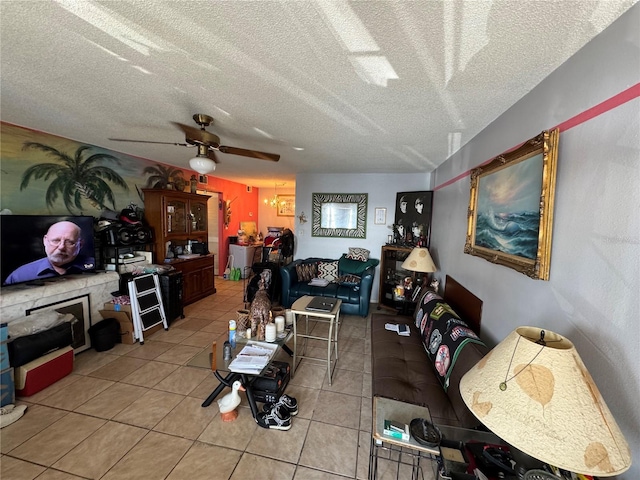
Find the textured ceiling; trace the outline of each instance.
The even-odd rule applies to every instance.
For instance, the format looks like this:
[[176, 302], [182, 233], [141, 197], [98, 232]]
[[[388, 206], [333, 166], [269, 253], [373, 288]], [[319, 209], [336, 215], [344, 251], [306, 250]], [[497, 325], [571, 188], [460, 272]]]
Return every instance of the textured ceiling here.
[[194, 113], [206, 113], [216, 118], [209, 130], [219, 135], [223, 144], [281, 154], [279, 164], [221, 153], [216, 176], [256, 186], [272, 186], [275, 181], [295, 182], [295, 173], [431, 172], [631, 6], [637, 0], [491, 1], [206, 1], [1, 1], [1, 120], [184, 168], [196, 150], [178, 146], [113, 142], [109, 137], [184, 143], [184, 136], [170, 121], [196, 126], [191, 118]]

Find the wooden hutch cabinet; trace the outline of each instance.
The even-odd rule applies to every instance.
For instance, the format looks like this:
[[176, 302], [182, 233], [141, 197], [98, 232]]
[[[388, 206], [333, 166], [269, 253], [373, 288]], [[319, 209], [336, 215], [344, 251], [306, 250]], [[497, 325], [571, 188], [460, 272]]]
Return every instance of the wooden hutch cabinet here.
[[180, 247], [184, 248], [190, 240], [208, 243], [208, 218], [207, 213], [209, 196], [169, 190], [157, 189], [144, 189], [145, 219], [153, 230], [153, 252], [157, 263], [169, 263], [183, 273], [183, 301], [186, 305], [216, 292], [214, 276], [214, 254], [193, 256], [193, 258], [177, 258], [165, 261], [168, 241], [173, 249]]

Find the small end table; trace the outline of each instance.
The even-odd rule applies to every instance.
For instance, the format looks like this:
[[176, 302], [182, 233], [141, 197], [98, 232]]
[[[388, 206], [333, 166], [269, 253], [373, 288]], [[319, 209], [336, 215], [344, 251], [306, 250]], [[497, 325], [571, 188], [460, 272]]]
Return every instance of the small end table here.
[[[305, 358], [327, 363], [327, 370], [329, 385], [331, 385], [333, 371], [337, 363], [338, 357], [338, 334], [340, 323], [340, 316], [341, 300], [337, 298], [335, 304], [329, 312], [310, 311], [306, 309], [309, 304], [315, 297], [311, 296], [303, 296], [294, 302], [290, 310], [294, 314], [293, 331], [294, 342], [293, 355], [293, 365], [291, 371], [292, 378], [297, 367], [298, 359]], [[319, 340], [327, 342], [327, 359], [305, 356], [307, 343], [309, 339]], [[310, 315], [316, 321], [329, 323], [329, 328], [328, 335], [325, 337], [310, 335], [309, 330], [309, 319]], [[305, 315], [305, 329], [304, 333], [299, 333], [297, 324], [299, 315]], [[299, 352], [297, 343], [299, 338], [304, 339], [304, 344], [301, 355]], [[334, 357], [332, 361], [332, 349], [334, 354]]]

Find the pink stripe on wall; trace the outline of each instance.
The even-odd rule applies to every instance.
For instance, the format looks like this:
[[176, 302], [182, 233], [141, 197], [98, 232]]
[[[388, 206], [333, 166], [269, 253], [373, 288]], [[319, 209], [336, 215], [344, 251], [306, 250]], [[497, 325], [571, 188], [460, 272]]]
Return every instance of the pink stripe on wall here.
[[[566, 131], [620, 106], [640, 96], [640, 82], [631, 87], [587, 110], [578, 114], [571, 118], [550, 129], [558, 128], [561, 132]], [[470, 175], [470, 169], [434, 188], [436, 191], [454, 183]], [[519, 147], [521, 144], [513, 147], [502, 153], [506, 153]], [[484, 165], [493, 159], [489, 159], [479, 165]]]

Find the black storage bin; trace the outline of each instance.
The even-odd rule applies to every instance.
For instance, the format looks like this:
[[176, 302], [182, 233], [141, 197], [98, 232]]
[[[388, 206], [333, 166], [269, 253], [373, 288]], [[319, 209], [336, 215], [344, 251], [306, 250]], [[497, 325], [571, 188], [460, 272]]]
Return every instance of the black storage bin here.
[[164, 310], [166, 319], [169, 325], [179, 317], [184, 319], [183, 294], [183, 276], [182, 272], [175, 270], [159, 275], [159, 280], [161, 291]]
[[97, 323], [89, 328], [88, 332], [91, 340], [92, 347], [98, 352], [112, 349], [116, 343], [120, 343], [121, 339], [120, 334], [120, 324], [115, 318], [108, 318]]
[[44, 331], [26, 336], [18, 337], [8, 343], [8, 349], [10, 362], [10, 366], [16, 368], [40, 357], [51, 351], [71, 345], [73, 340], [72, 335], [71, 322], [63, 322], [63, 323]]
[[256, 401], [266, 403], [275, 403], [281, 396], [289, 382], [290, 378], [290, 367], [289, 363], [280, 361], [272, 361], [264, 370], [261, 376], [254, 378], [252, 385], [253, 396]]

